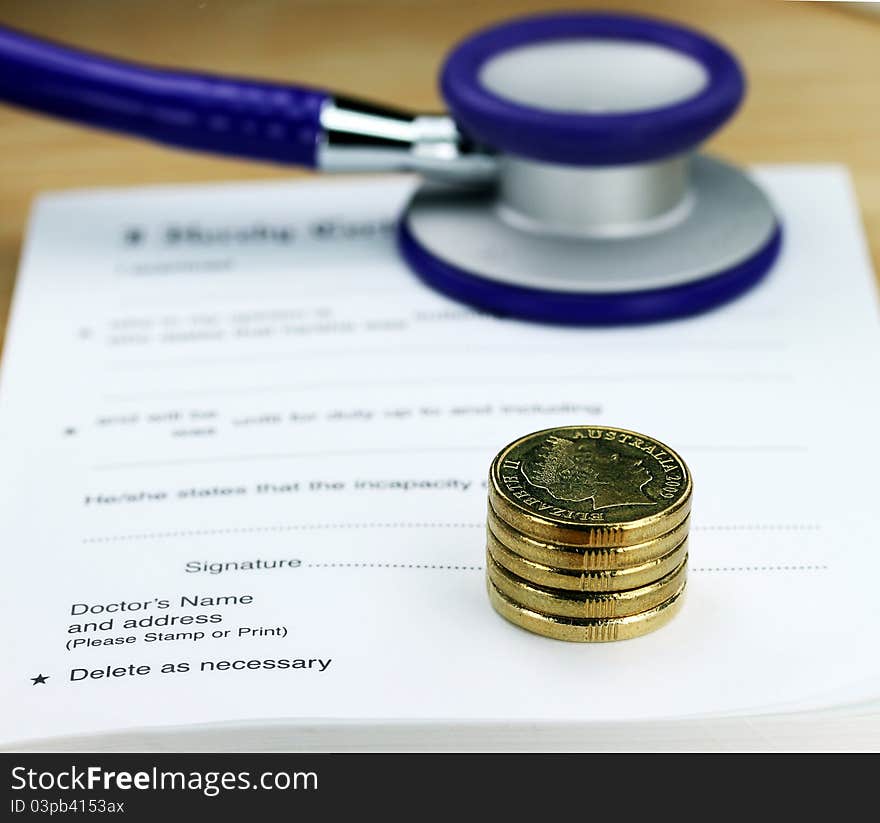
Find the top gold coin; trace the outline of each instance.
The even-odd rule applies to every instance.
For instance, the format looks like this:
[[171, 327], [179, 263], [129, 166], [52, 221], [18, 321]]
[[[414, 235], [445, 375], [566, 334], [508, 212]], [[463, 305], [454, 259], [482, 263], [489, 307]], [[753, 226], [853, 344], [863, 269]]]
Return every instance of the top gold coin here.
[[562, 544], [621, 546], [653, 539], [678, 526], [690, 512], [692, 484], [689, 470], [680, 456], [659, 441], [636, 432], [600, 426], [571, 426], [543, 430], [526, 435], [502, 449], [490, 465], [489, 501], [499, 517], [526, 536]]

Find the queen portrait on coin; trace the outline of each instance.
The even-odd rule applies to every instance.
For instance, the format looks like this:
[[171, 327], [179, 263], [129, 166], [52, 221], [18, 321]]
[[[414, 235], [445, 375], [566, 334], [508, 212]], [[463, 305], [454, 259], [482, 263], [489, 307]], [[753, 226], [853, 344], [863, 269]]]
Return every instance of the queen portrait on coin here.
[[595, 510], [619, 506], [651, 505], [653, 501], [645, 494], [645, 488], [654, 478], [642, 458], [624, 455], [609, 445], [573, 440], [550, 433], [542, 443], [526, 457], [521, 471], [530, 484], [547, 492], [555, 499], [568, 502], [583, 502], [591, 499]]

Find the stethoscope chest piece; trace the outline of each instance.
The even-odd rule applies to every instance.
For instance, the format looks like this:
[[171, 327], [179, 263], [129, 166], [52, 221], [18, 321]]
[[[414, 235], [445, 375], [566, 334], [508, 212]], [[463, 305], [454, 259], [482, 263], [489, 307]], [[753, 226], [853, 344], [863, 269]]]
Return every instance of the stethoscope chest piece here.
[[744, 82], [738, 64], [722, 46], [688, 29], [641, 18], [612, 15], [574, 14], [522, 19], [478, 33], [452, 52], [443, 70], [442, 87], [453, 118], [465, 135], [495, 150], [497, 161], [494, 184], [480, 188], [424, 183], [413, 197], [400, 225], [399, 242], [404, 257], [422, 280], [449, 296], [491, 313], [545, 322], [591, 325], [654, 321], [698, 313], [728, 301], [756, 284], [772, 265], [780, 248], [781, 231], [769, 199], [747, 174], [732, 165], [695, 153], [696, 146], [731, 116], [743, 96]]
[[729, 300], [759, 282], [778, 254], [781, 232], [769, 200], [743, 171], [696, 153], [697, 147], [732, 115], [743, 97], [744, 80], [737, 62], [723, 46], [689, 29], [641, 17], [574, 13], [524, 18], [479, 32], [459, 45], [446, 60], [441, 84], [451, 115], [419, 115], [357, 101], [315, 88], [144, 66], [78, 50], [0, 27], [0, 100], [97, 127], [133, 134], [174, 146], [337, 172], [415, 171], [428, 181], [416, 192], [400, 222], [399, 242], [402, 254], [423, 281], [443, 293], [490, 313], [539, 321], [585, 325], [644, 322], [694, 314]]

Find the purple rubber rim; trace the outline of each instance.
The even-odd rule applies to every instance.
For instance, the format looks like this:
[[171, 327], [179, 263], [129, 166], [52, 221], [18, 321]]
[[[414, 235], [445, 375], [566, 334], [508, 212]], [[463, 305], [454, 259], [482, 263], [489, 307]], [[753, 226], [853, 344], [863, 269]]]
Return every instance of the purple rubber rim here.
[[398, 243], [401, 253], [412, 269], [423, 282], [447, 296], [493, 315], [560, 325], [600, 326], [638, 324], [675, 319], [701, 313], [726, 303], [756, 285], [770, 269], [778, 256], [782, 243], [782, 228], [778, 223], [766, 242], [752, 255], [730, 268], [693, 283], [660, 289], [606, 294], [548, 291], [501, 283], [456, 267], [433, 256], [418, 242], [404, 218], [399, 224]]
[[[613, 165], [648, 161], [680, 153], [697, 146], [733, 114], [743, 97], [745, 88], [744, 74], [734, 56], [719, 43], [689, 28], [639, 16], [613, 14], [573, 13], [526, 17], [484, 30], [468, 38], [448, 55], [441, 77], [441, 90], [456, 122], [470, 137], [504, 152], [537, 160], [574, 165]], [[597, 114], [552, 112], [518, 104], [490, 92], [478, 81], [481, 68], [492, 56], [522, 45], [579, 37], [621, 39], [664, 46], [693, 58], [703, 66], [708, 76], [707, 86], [696, 95], [677, 104], [631, 113]]]

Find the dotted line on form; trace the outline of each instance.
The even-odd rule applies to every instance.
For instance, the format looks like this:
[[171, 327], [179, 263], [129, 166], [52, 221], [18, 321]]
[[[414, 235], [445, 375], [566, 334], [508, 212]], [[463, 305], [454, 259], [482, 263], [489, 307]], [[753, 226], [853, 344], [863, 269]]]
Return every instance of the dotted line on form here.
[[[486, 523], [408, 522], [364, 522], [360, 523], [294, 524], [215, 529], [187, 530], [117, 535], [84, 538], [81, 543], [88, 544], [144, 540], [169, 539], [187, 537], [264, 533], [275, 533], [295, 531], [344, 530], [371, 529], [444, 528], [453, 529], [486, 528]], [[822, 527], [818, 524], [719, 524], [693, 527], [692, 531], [791, 531], [818, 532]]]

